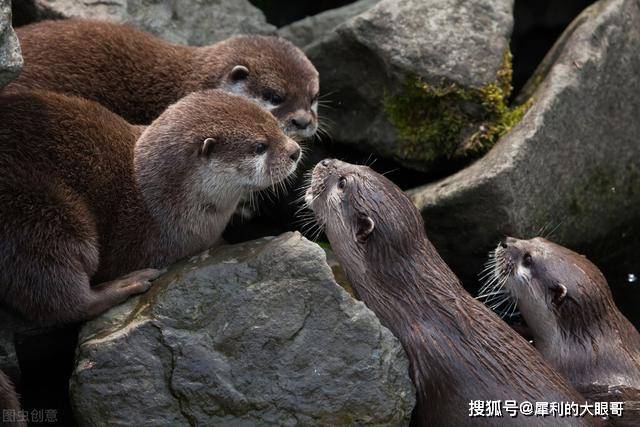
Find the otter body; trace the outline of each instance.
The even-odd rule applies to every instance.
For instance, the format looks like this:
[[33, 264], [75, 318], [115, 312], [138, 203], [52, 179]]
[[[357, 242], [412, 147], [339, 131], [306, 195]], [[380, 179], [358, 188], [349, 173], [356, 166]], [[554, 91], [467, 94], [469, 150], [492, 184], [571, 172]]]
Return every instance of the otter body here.
[[8, 86], [8, 91], [17, 88], [44, 89], [78, 96], [96, 101], [134, 124], [147, 124], [157, 117], [170, 105], [189, 93], [200, 90], [218, 88], [244, 96], [259, 103], [277, 117], [287, 133], [293, 136], [310, 137], [317, 128], [317, 97], [319, 89], [318, 73], [302, 51], [286, 40], [275, 37], [257, 36], [239, 36], [205, 47], [192, 47], [170, 44], [154, 36], [127, 26], [105, 22], [76, 19], [36, 23], [17, 29], [24, 60], [24, 67], [18, 79]]
[[145, 270], [122, 276], [142, 268], [159, 268], [216, 244], [240, 197], [280, 181], [295, 169], [300, 149], [296, 143], [284, 135], [274, 117], [246, 99], [219, 91], [195, 92], [169, 108], [150, 127], [133, 126], [95, 102], [53, 93], [35, 91], [0, 96], [0, 289], [0, 300], [27, 317], [47, 324], [81, 320], [92, 317], [149, 287], [149, 281], [160, 273], [156, 270]]
[[579, 390], [586, 394], [595, 386], [620, 386], [637, 390], [636, 399], [640, 401], [640, 334], [616, 307], [606, 280], [598, 268], [585, 257], [559, 245], [542, 238], [527, 240], [508, 238], [495, 250], [495, 283], [501, 285], [493, 292], [502, 291], [511, 298], [517, 301], [518, 307], [533, 335], [535, 346], [545, 358]]
[[324, 160], [315, 167], [306, 200], [324, 230], [350, 281], [363, 300], [400, 340], [411, 362], [411, 375], [417, 390], [417, 406], [413, 416], [413, 425], [559, 425], [587, 425], [593, 421], [585, 418], [525, 417], [510, 418], [502, 409], [503, 417], [490, 418], [469, 416], [471, 400], [498, 401], [514, 400], [518, 402], [569, 402], [584, 403], [584, 399], [559, 375], [554, 371], [530, 345], [487, 308], [470, 296], [427, 238], [421, 217], [411, 202], [397, 186], [367, 167], [352, 165], [334, 160]]

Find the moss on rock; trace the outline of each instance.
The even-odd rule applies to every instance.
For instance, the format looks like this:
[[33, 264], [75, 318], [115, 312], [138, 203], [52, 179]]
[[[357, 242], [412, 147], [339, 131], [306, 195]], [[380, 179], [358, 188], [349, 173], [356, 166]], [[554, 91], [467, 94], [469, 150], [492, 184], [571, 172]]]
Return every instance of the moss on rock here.
[[507, 51], [504, 56], [503, 66], [497, 74], [496, 81], [480, 88], [464, 88], [454, 83], [444, 83], [440, 85], [433, 85], [423, 82], [419, 77], [413, 76], [407, 79], [400, 94], [385, 97], [384, 103], [387, 116], [398, 132], [401, 142], [397, 149], [396, 154], [400, 159], [415, 162], [430, 163], [441, 158], [476, 156], [483, 154], [503, 135], [519, 122], [530, 106], [531, 101], [514, 108], [508, 106], [507, 101], [512, 89], [511, 54]]

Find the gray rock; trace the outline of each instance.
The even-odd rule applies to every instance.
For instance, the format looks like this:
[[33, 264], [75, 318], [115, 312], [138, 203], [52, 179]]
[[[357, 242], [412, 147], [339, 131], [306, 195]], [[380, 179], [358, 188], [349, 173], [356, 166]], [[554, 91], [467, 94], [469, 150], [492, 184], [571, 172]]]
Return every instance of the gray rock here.
[[510, 68], [509, 39], [513, 23], [512, 0], [383, 0], [365, 12], [346, 21], [325, 37], [306, 48], [306, 52], [322, 76], [322, 91], [328, 94], [333, 106], [325, 114], [334, 124], [331, 129], [332, 137], [339, 142], [355, 145], [364, 150], [371, 150], [382, 156], [394, 158], [407, 166], [423, 170], [429, 168], [434, 160], [480, 149], [495, 137], [494, 124], [500, 122], [507, 111], [505, 101], [510, 89]]
[[470, 278], [477, 274], [487, 251], [506, 234], [527, 238], [550, 233], [558, 243], [587, 252], [605, 238], [618, 239], [620, 229], [627, 232], [640, 223], [640, 110], [640, 80], [637, 75], [640, 68], [640, 9], [637, 0], [604, 0], [584, 11], [568, 29], [534, 78], [537, 82], [533, 105], [521, 122], [484, 157], [469, 167], [439, 182], [411, 190], [411, 197], [424, 216], [428, 233], [449, 264], [460, 274]]
[[373, 6], [381, 0], [360, 0], [339, 8], [329, 10], [294, 22], [277, 30], [278, 35], [288, 39], [298, 46], [304, 48], [312, 43], [321, 39], [331, 33], [337, 27], [352, 18], [364, 12]]
[[23, 62], [19, 43], [15, 33], [11, 25], [11, 4], [10, 0], [0, 0], [0, 88], [7, 84], [17, 77], [22, 68]]
[[29, 0], [34, 3], [35, 19], [58, 18], [81, 18], [105, 20], [130, 24], [159, 36], [171, 42], [192, 45], [207, 45], [240, 34], [269, 34], [275, 32], [275, 27], [267, 23], [263, 13], [247, 0], [188, 0], [184, 1], [166, 0], [122, 0], [100, 1], [52, 0]]
[[414, 392], [408, 376], [408, 361], [397, 340], [362, 303], [354, 300], [335, 283], [321, 248], [295, 233], [288, 233], [276, 238], [267, 238], [243, 244], [223, 247], [177, 264], [158, 280], [150, 292], [119, 307], [85, 326], [81, 332], [76, 368], [71, 380], [72, 400], [80, 425], [305, 425], [407, 425], [414, 402]]

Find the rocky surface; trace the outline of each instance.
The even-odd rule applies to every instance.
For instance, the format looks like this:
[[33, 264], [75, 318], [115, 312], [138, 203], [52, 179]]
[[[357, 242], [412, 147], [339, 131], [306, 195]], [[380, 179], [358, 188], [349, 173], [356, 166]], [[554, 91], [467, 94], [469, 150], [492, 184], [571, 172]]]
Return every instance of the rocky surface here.
[[360, 0], [339, 8], [331, 9], [326, 11], [294, 22], [277, 30], [277, 34], [282, 37], [289, 39], [298, 46], [303, 48], [319, 40], [328, 35], [340, 25], [352, 18], [368, 10], [381, 0]]
[[75, 18], [98, 19], [130, 24], [159, 36], [171, 42], [192, 45], [208, 45], [237, 34], [269, 34], [275, 31], [275, 27], [267, 23], [263, 13], [247, 0], [211, 0], [189, 1], [159, 0], [122, 0], [81, 2], [74, 0], [24, 0], [32, 3], [31, 8], [22, 7], [32, 14], [31, 20]]
[[154, 286], [150, 292], [119, 307], [85, 326], [81, 333], [76, 368], [71, 381], [72, 402], [81, 425], [348, 425], [403, 425], [408, 423], [414, 400], [407, 359], [398, 342], [362, 303], [354, 300], [335, 283], [321, 248], [294, 232], [280, 236], [221, 248], [175, 265]]
[[10, 0], [0, 0], [0, 88], [16, 78], [22, 68], [23, 62], [19, 43], [15, 33], [11, 25], [11, 4]]
[[511, 76], [508, 46], [513, 22], [511, 0], [471, 0], [463, 2], [459, 0], [384, 0], [374, 4], [371, 8], [341, 24], [327, 35], [305, 49], [320, 72], [323, 92], [328, 94], [333, 106], [325, 114], [333, 123], [331, 133], [336, 141], [356, 146], [365, 151], [371, 150], [381, 156], [394, 158], [406, 166], [427, 171], [436, 160], [481, 152], [487, 148], [517, 120], [521, 111], [511, 111], [506, 105]]
[[640, 153], [639, 134], [640, 89], [638, 43], [640, 36], [640, 6], [636, 0], [604, 0], [585, 10], [567, 30], [532, 80], [534, 104], [519, 124], [484, 157], [469, 167], [439, 182], [418, 188], [411, 192], [412, 199], [422, 212], [429, 235], [450, 265], [467, 279], [472, 279], [480, 269], [479, 260], [506, 234], [525, 238], [552, 233], [552, 239], [571, 248], [586, 250], [605, 238], [616, 242], [616, 250], [623, 248], [618, 240], [640, 222]]

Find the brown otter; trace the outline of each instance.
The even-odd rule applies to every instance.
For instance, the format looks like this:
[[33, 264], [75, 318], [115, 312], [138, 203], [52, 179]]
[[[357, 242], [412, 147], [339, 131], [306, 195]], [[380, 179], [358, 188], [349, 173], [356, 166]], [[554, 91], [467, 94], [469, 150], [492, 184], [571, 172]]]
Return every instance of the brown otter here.
[[488, 284], [486, 293], [502, 294], [517, 303], [518, 309], [532, 332], [535, 346], [545, 358], [579, 390], [585, 394], [595, 385], [621, 386], [640, 390], [640, 334], [616, 307], [606, 280], [598, 268], [585, 257], [543, 238], [520, 240], [509, 237], [494, 250], [489, 266], [494, 275]]
[[27, 424], [19, 420], [20, 412], [20, 407], [17, 396], [15, 392], [12, 384], [8, 377], [0, 370], [0, 418], [2, 426], [24, 426]]
[[146, 129], [132, 125], [93, 101], [47, 92], [10, 93], [0, 96], [0, 284], [0, 300], [27, 317], [47, 323], [76, 321], [92, 317], [149, 287], [149, 280], [158, 275], [158, 270], [144, 270], [121, 277], [125, 273], [147, 267], [158, 268], [216, 244], [240, 197], [283, 180], [296, 169], [301, 147], [283, 133], [273, 116], [245, 98], [217, 90], [191, 93], [169, 108]]
[[301, 50], [282, 38], [265, 36], [239, 36], [205, 47], [190, 47], [170, 44], [156, 37], [128, 26], [105, 22], [84, 20], [66, 20], [41, 22], [16, 29], [25, 63], [21, 75], [8, 88], [43, 89], [75, 95], [97, 101], [134, 124], [147, 124], [157, 117], [171, 104], [191, 92], [205, 89], [218, 88], [242, 95], [256, 101], [275, 115], [289, 135], [304, 138], [310, 137], [317, 130], [317, 109], [319, 82], [317, 71]]
[[449, 425], [456, 426], [479, 425], [585, 425], [598, 420], [581, 418], [527, 417], [522, 415], [512, 418], [504, 413], [502, 418], [474, 418], [469, 416], [469, 405], [472, 400], [547, 402], [585, 401], [560, 375], [555, 372], [529, 344], [485, 306], [470, 296], [427, 238], [421, 216], [406, 195], [389, 180], [365, 167], [326, 159], [314, 168], [306, 200], [325, 232], [350, 281], [362, 299], [400, 340], [411, 362], [411, 375], [417, 389], [417, 406], [413, 416], [414, 425]]

